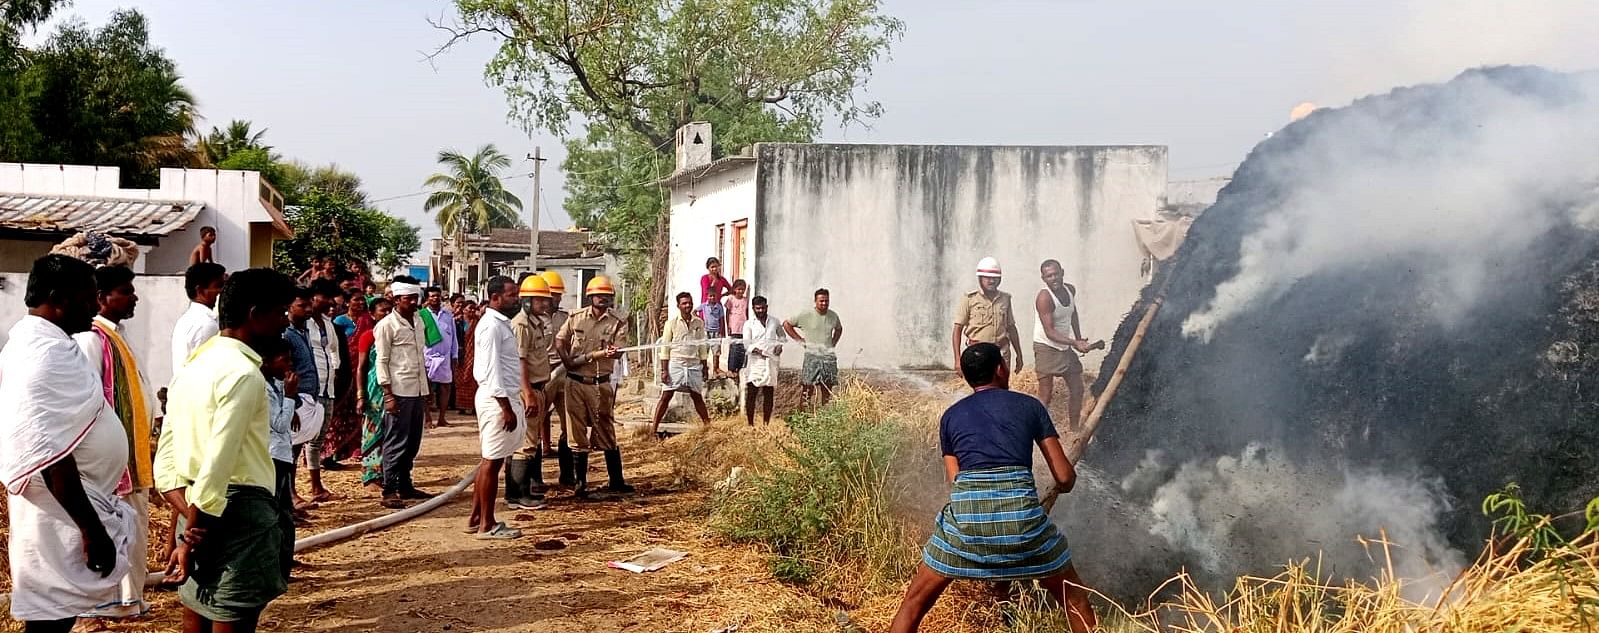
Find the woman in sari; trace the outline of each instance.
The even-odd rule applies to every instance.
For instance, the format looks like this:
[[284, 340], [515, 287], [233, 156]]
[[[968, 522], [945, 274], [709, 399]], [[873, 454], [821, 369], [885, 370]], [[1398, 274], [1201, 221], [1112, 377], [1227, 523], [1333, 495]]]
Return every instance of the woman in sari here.
[[457, 320], [465, 324], [465, 333], [461, 343], [463, 354], [462, 360], [454, 369], [454, 381], [456, 394], [456, 401], [469, 409], [467, 413], [472, 414], [471, 405], [478, 385], [472, 372], [474, 357], [473, 347], [475, 327], [482, 315], [482, 308], [471, 301], [467, 301], [463, 304], [462, 317]]
[[[357, 395], [356, 408], [362, 416], [360, 451], [362, 468], [361, 483], [370, 490], [381, 492], [383, 480], [381, 463], [383, 428], [383, 403], [384, 395], [376, 373], [376, 354], [374, 330], [369, 328], [358, 332], [355, 353], [356, 367], [354, 384]], [[388, 315], [392, 304], [390, 299], [378, 297], [372, 301], [371, 310], [373, 322], [379, 321]]]

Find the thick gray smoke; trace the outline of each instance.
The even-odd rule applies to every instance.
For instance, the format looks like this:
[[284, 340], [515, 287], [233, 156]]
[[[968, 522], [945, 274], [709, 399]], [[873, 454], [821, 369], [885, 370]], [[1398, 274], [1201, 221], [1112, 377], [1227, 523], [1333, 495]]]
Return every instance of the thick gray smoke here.
[[[1525, 249], [1552, 228], [1571, 225], [1592, 230], [1599, 221], [1599, 198], [1593, 194], [1599, 153], [1599, 87], [1591, 77], [1570, 84], [1575, 94], [1559, 100], [1528, 99], [1513, 87], [1477, 75], [1457, 80], [1461, 111], [1471, 111], [1471, 118], [1453, 126], [1449, 120], [1420, 121], [1416, 119], [1455, 116], [1457, 112], [1416, 112], [1398, 119], [1389, 113], [1353, 108], [1342, 114], [1338, 126], [1311, 127], [1298, 151], [1279, 155], [1262, 167], [1290, 184], [1276, 211], [1244, 238], [1238, 273], [1217, 287], [1214, 300], [1183, 322], [1184, 334], [1207, 339], [1234, 315], [1275, 298], [1310, 273], [1324, 274], [1382, 259], [1426, 257], [1437, 267], [1427, 290], [1437, 320], [1452, 325], [1488, 291], [1489, 268]], [[1411, 131], [1409, 143], [1394, 147], [1389, 139]], [[1425, 126], [1423, 133], [1413, 134], [1419, 122]]]
[[1483, 497], [1510, 482], [1520, 483], [1533, 510], [1564, 514], [1599, 493], [1599, 412], [1586, 382], [1599, 367], [1599, 240], [1599, 77], [1525, 67], [1471, 70], [1446, 83], [1403, 88], [1311, 114], [1257, 145], [1212, 206], [1196, 221], [1179, 255], [1124, 321], [1100, 373], [1099, 391], [1125, 352], [1134, 324], [1160, 285], [1167, 294], [1086, 458], [1087, 483], [1061, 513], [1086, 579], [1122, 599], [1140, 598], [1180, 567], [1188, 569], [1210, 588], [1226, 588], [1241, 574], [1271, 574], [1288, 561], [1320, 558], [1328, 578], [1371, 578], [1386, 566], [1382, 552], [1359, 543], [1386, 534], [1396, 574], [1414, 580], [1412, 598], [1435, 590], [1488, 536], [1488, 521], [1476, 510]]

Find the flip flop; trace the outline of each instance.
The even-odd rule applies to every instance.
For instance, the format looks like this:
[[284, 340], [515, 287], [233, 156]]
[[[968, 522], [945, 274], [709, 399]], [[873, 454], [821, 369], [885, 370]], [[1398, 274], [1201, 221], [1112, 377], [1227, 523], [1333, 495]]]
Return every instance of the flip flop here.
[[314, 503], [319, 503], [342, 499], [342, 496], [336, 494], [330, 491], [325, 491], [325, 492], [315, 495], [310, 499]]
[[479, 532], [475, 538], [482, 540], [508, 540], [520, 538], [523, 535], [521, 531], [508, 526], [503, 522], [499, 522], [490, 532]]

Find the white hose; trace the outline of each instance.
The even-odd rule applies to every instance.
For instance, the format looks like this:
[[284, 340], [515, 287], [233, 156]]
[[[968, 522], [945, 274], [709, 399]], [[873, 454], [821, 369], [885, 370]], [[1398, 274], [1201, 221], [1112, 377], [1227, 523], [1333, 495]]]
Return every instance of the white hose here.
[[[447, 503], [473, 483], [477, 470], [475, 466], [463, 479], [451, 488], [429, 500], [415, 506], [387, 514], [365, 521], [331, 530], [299, 539], [293, 544], [295, 553], [318, 547], [384, 528], [413, 519], [429, 512]], [[148, 575], [146, 583], [153, 586], [162, 583], [165, 578], [165, 572], [153, 572]]]

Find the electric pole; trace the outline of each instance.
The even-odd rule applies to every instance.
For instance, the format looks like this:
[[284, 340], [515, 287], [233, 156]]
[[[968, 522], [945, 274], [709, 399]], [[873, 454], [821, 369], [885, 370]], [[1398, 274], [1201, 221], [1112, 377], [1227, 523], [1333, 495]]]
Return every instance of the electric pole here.
[[537, 258], [539, 253], [540, 233], [540, 182], [542, 161], [541, 148], [536, 146], [533, 154], [527, 156], [533, 163], [532, 180], [533, 184], [532, 191], [531, 219], [529, 272], [537, 274], [538, 270], [538, 263]]

